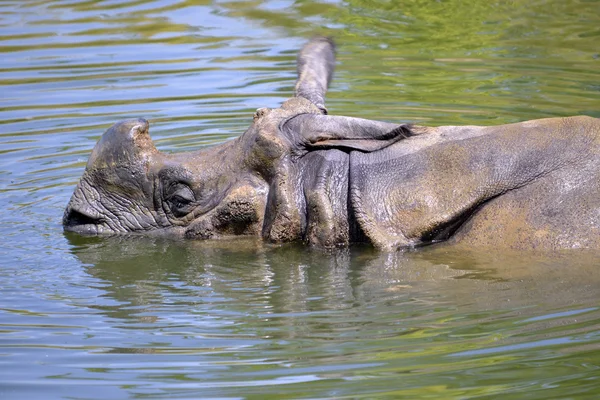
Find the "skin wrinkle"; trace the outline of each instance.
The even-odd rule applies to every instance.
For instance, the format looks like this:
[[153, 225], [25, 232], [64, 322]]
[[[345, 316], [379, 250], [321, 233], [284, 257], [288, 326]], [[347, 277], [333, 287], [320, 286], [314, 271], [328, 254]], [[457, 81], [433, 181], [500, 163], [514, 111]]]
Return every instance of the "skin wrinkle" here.
[[130, 232], [142, 229], [141, 225], [137, 222], [137, 220], [132, 213], [132, 207], [133, 203], [129, 200], [123, 197], [119, 196], [113, 196], [113, 201], [118, 205], [113, 212], [113, 214], [118, 222], [118, 224], [123, 232]]
[[169, 224], [177, 226], [184, 226], [184, 223], [179, 221], [172, 213], [170, 209], [167, 204], [167, 202], [163, 200], [162, 195], [162, 183], [160, 189], [161, 193], [159, 194], [160, 198], [160, 206]]
[[302, 192], [306, 200], [306, 208], [303, 212], [306, 216], [307, 224], [304, 230], [304, 241], [312, 245], [327, 247], [333, 247], [350, 243], [350, 231], [348, 221], [348, 204], [343, 201], [347, 198], [347, 177], [348, 155], [340, 151], [318, 151], [310, 153], [297, 164], [298, 168], [302, 173], [299, 179], [303, 181]]
[[[281, 193], [269, 192], [272, 204], [266, 207], [268, 213], [276, 211], [282, 195], [287, 196], [291, 211], [305, 209], [298, 218], [284, 209], [277, 215], [270, 216], [280, 223], [265, 235], [272, 240], [293, 240], [295, 234], [287, 228], [292, 227], [311, 244], [333, 246], [339, 243], [337, 225], [329, 223], [337, 216], [337, 197], [350, 199], [346, 206], [348, 229], [356, 223], [377, 247], [390, 250], [398, 246], [416, 246], [423, 241], [443, 238], [470, 221], [473, 214], [478, 214], [507, 193], [515, 192], [552, 174], [556, 171], [572, 169], [590, 158], [589, 151], [584, 148], [591, 140], [566, 137], [564, 143], [546, 139], [534, 145], [519, 144], [520, 153], [501, 151], [496, 149], [516, 145], [513, 139], [492, 146], [488, 155], [465, 151], [473, 139], [487, 143], [484, 133], [490, 136], [496, 128], [468, 129], [474, 135], [470, 138], [462, 131], [456, 141], [446, 127], [445, 139], [441, 140], [423, 140], [427, 145], [418, 151], [409, 151], [415, 142], [423, 141], [422, 137], [415, 137], [403, 143], [375, 153], [339, 152], [351, 161], [341, 168], [331, 156], [336, 150], [312, 150], [300, 158], [292, 160], [288, 155], [278, 156], [271, 186]], [[133, 200], [138, 196], [105, 195], [92, 186], [90, 179], [85, 177], [81, 185], [83, 202], [108, 218], [105, 229], [99, 226], [97, 230], [119, 232], [151, 229], [155, 227], [141, 216], [151, 213], [142, 203]], [[183, 226], [205, 219], [198, 227], [198, 237], [215, 237], [219, 232], [239, 234], [250, 231], [242, 225], [253, 218], [234, 213], [232, 208], [220, 208], [232, 186], [239, 185], [243, 177], [235, 175], [232, 183], [221, 190], [216, 182], [208, 193], [219, 192], [223, 200], [208, 194], [216, 203], [208, 206], [216, 212], [198, 216], [196, 210], [180, 219], [171, 216], [170, 226], [179, 223]], [[398, 206], [411, 207], [415, 213], [413, 217], [400, 219], [388, 219], [388, 215], [396, 214]], [[338, 193], [337, 171], [346, 170], [351, 180], [346, 190]], [[470, 184], [466, 174], [455, 173], [454, 166], [466, 166], [475, 181], [488, 184]], [[315, 164], [315, 159], [308, 157], [318, 153], [326, 157], [311, 171], [306, 167]], [[411, 230], [406, 230], [403, 222], [412, 219], [422, 221]], [[371, 181], [379, 183], [368, 190], [362, 186], [369, 181], [359, 175], [376, 177]], [[306, 186], [299, 185], [298, 177], [311, 176], [313, 180]], [[248, 202], [237, 201], [228, 204], [242, 211]], [[538, 156], [540, 150], [554, 154], [561, 148], [559, 157]], [[434, 180], [433, 170], [448, 175], [444, 180]], [[428, 149], [434, 149], [447, 157], [428, 156]], [[357, 162], [357, 157], [375, 158], [376, 162]], [[404, 160], [420, 160], [396, 166], [392, 163]], [[488, 162], [490, 155], [503, 161], [497, 164]], [[447, 194], [439, 198], [434, 193], [448, 189]], [[173, 171], [168, 179], [177, 180], [177, 174]], [[370, 199], [388, 198], [385, 203]], [[449, 141], [453, 147], [444, 146], [443, 140]], [[308, 226], [303, 216], [307, 213], [310, 222]], [[413, 180], [416, 185], [412, 188], [406, 185]], [[374, 210], [374, 215], [364, 212], [370, 208]], [[307, 229], [317, 229], [307, 236]], [[444, 208], [455, 201], [457, 206]], [[257, 177], [256, 170], [247, 175]], [[161, 202], [161, 209], [166, 210], [165, 202]], [[450, 187], [443, 182], [453, 182]], [[387, 176], [383, 180], [376, 176]], [[418, 182], [429, 182], [425, 186]], [[424, 219], [420, 215], [431, 215]], [[588, 242], [578, 240], [583, 245]]]
[[407, 240], [405, 236], [401, 232], [400, 228], [397, 229], [398, 234], [394, 236], [379, 228], [370, 215], [365, 210], [360, 189], [354, 184], [351, 179], [350, 184], [351, 202], [354, 215], [362, 230], [373, 243], [377, 247], [384, 250], [391, 250], [400, 246], [410, 246], [414, 244]]
[[124, 214], [120, 214], [120, 218], [119, 219], [124, 222], [122, 224], [123, 226], [127, 226], [126, 231], [131, 231], [133, 232], [143, 230], [143, 228], [132, 214], [128, 213], [122, 213]]
[[167, 201], [163, 199], [164, 194], [164, 190], [163, 180], [165, 180], [161, 176], [162, 171], [157, 174], [157, 181], [159, 182], [158, 187], [158, 191], [157, 195], [159, 200], [158, 201], [160, 204], [160, 209], [163, 213], [169, 224], [173, 226], [186, 226], [187, 224], [183, 221], [177, 218], [172, 212], [168, 206]]
[[[109, 194], [106, 198], [112, 200], [107, 202], [112, 205], [112, 207], [108, 207], [104, 205], [101, 201], [95, 202], [92, 204], [101, 204], [105, 212], [109, 214], [109, 217], [105, 218], [105, 224], [109, 227], [111, 231], [116, 232], [125, 232], [132, 231], [132, 229], [127, 229], [123, 222], [123, 217], [118, 207], [123, 207], [126, 205], [131, 204], [131, 202], [124, 199], [120, 199], [119, 196]], [[102, 199], [100, 192], [93, 187], [91, 187], [96, 194], [99, 200]], [[114, 207], [116, 203], [117, 207]], [[135, 225], [131, 225], [132, 227]]]
[[[188, 214], [178, 217], [171, 211], [166, 199], [161, 201], [161, 208], [169, 220], [172, 225], [182, 226], [186, 226], [193, 222], [198, 217], [205, 214], [216, 207], [222, 201], [222, 197], [217, 197], [211, 194], [216, 192], [223, 196], [227, 193], [232, 185], [228, 185], [224, 190], [218, 190], [219, 184], [215, 183], [213, 188], [206, 185], [212, 183], [200, 181], [195, 190], [189, 182], [192, 180], [192, 172], [187, 169], [176, 170], [169, 167], [158, 174], [162, 177], [158, 180], [162, 182], [168, 180], [167, 190], [171, 191], [170, 187], [176, 187], [179, 185], [183, 185], [191, 190], [196, 200], [192, 202], [196, 204]], [[163, 191], [162, 196], [165, 192], [164, 185], [161, 183], [161, 187]]]
[[[93, 186], [89, 184], [87, 180], [82, 183], [81, 188], [79, 192], [83, 197], [86, 203], [86, 206], [91, 208], [99, 215], [103, 215], [102, 210], [98, 209], [97, 204], [103, 207], [106, 212], [111, 212], [103, 206], [101, 200], [100, 202], [101, 197], [99, 191]], [[102, 217], [100, 220], [105, 224], [109, 224], [107, 220], [111, 218]], [[88, 195], [93, 196], [88, 200]]]
[[153, 208], [154, 212], [150, 211], [150, 213], [155, 222], [157, 228], [161, 228], [168, 227], [168, 221], [159, 192], [162, 187], [158, 178], [158, 176], [153, 176], [153, 179], [150, 180], [152, 184], [152, 189], [151, 189], [153, 204]]
[[105, 227], [108, 227], [111, 231], [115, 233], [122, 232], [119, 225], [115, 222], [119, 221], [113, 213], [107, 209], [107, 212], [111, 214], [112, 219], [111, 217], [105, 219]]
[[[139, 227], [145, 231], [151, 230], [157, 228], [157, 226], [148, 221], [148, 218], [143, 218], [139, 219], [135, 218], [135, 220]], [[134, 217], [136, 215], [141, 215], [145, 217], [150, 216], [151, 221], [155, 220], [151, 216], [149, 211], [146, 207], [142, 208], [139, 204], [133, 204], [135, 211], [132, 213]]]
[[[426, 223], [420, 218], [414, 221], [422, 221], [419, 228], [417, 224], [409, 237], [418, 237], [432, 228], [440, 229], [445, 224], [450, 224], [461, 218], [461, 213], [469, 213], [489, 200], [500, 196], [511, 191], [515, 191], [539, 180], [562, 168], [569, 170], [573, 168], [574, 164], [573, 160], [582, 159], [593, 159], [586, 146], [590, 141], [588, 136], [572, 138], [567, 134], [562, 140], [567, 140], [566, 145], [559, 140], [542, 138], [541, 147], [539, 144], [531, 147], [537, 151], [529, 156], [530, 151], [520, 152], [518, 157], [514, 157], [510, 151], [499, 152], [495, 157], [501, 160], [506, 153], [514, 159], [508, 163], [504, 162], [499, 163], [500, 168], [488, 171], [476, 169], [475, 177], [485, 183], [486, 176], [490, 177], [490, 184], [486, 185], [476, 184], [471, 186], [474, 190], [473, 194], [467, 195], [464, 199], [473, 198], [473, 206], [457, 207], [452, 213], [433, 211], [434, 216], [437, 212], [441, 219], [434, 219], [430, 223]], [[424, 175], [416, 182], [429, 182], [431, 188], [440, 188], [445, 191], [447, 187], [466, 187], [450, 174], [449, 179], [441, 182], [452, 182], [452, 184], [439, 186], [435, 185], [431, 186], [432, 180]], [[441, 165], [433, 168], [430, 164], [425, 170], [432, 171], [446, 171], [448, 167]], [[425, 202], [427, 198], [423, 191], [427, 186], [419, 186], [418, 198]], [[361, 176], [375, 177], [374, 181], [380, 181], [374, 174], [376, 170], [372, 169]], [[409, 189], [403, 185], [399, 185], [400, 193], [410, 193]], [[548, 126], [549, 120], [533, 125], [539, 130], [539, 125]], [[438, 204], [452, 204], [452, 199], [447, 199]], [[365, 193], [373, 193], [373, 188], [365, 189]], [[402, 204], [408, 204], [404, 200], [394, 199]], [[539, 137], [534, 129], [531, 137]], [[401, 178], [394, 178], [396, 182], [406, 181]], [[548, 157], [547, 154], [555, 154], [559, 157]], [[447, 162], [438, 157], [432, 159]], [[377, 198], [384, 196], [380, 191]], [[393, 179], [384, 180], [382, 182], [389, 182]], [[510, 145], [517, 141], [509, 141]], [[502, 146], [494, 146], [493, 150]], [[527, 150], [529, 145], [523, 145]], [[440, 150], [444, 147], [435, 147]], [[397, 168], [390, 165], [388, 168]], [[416, 160], [413, 165], [418, 165]], [[368, 155], [364, 157], [373, 157]]]
[[[373, 243], [377, 248], [391, 250], [449, 237], [470, 245], [554, 248], [558, 246], [600, 246], [598, 227], [600, 219], [600, 179], [599, 120], [587, 117], [555, 118], [491, 127], [428, 127], [400, 125], [349, 117], [323, 115], [323, 100], [333, 63], [332, 44], [320, 38], [308, 45], [299, 58], [298, 97], [285, 101], [279, 109], [257, 109], [252, 125], [239, 137], [206, 150], [170, 155], [159, 153], [151, 142], [144, 119], [115, 124], [102, 137], [92, 152], [84, 177], [65, 212], [65, 229], [77, 231], [77, 223], [86, 224], [86, 208], [105, 218], [80, 228], [111, 233], [140, 230], [176, 232], [190, 238], [211, 238], [231, 234], [255, 234], [275, 243], [303, 239], [312, 245], [329, 247], [364, 240]], [[197, 200], [180, 210], [184, 215], [171, 211], [166, 183], [184, 177]], [[587, 173], [589, 185], [577, 184], [578, 173]], [[166, 181], [155, 180], [164, 171]], [[85, 181], [99, 189], [87, 189]], [[559, 189], [573, 184], [573, 190]]]

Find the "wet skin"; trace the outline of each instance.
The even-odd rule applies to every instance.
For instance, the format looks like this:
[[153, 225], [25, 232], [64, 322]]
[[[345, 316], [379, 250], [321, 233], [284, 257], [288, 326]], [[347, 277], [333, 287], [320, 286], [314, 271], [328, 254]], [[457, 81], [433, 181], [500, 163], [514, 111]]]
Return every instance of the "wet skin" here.
[[109, 129], [95, 146], [84, 173], [66, 209], [63, 220], [65, 230], [88, 234], [140, 233], [199, 239], [213, 239], [236, 235], [259, 235], [272, 242], [301, 241], [323, 247], [345, 246], [354, 242], [368, 242], [385, 251], [446, 240], [467, 245], [527, 249], [600, 248], [600, 120], [589, 117], [553, 118], [492, 127], [436, 127], [409, 126], [327, 114], [323, 99], [334, 67], [334, 47], [330, 40], [318, 37], [310, 41], [299, 53], [296, 95], [277, 109], [258, 109], [248, 130], [236, 139], [198, 152], [163, 154], [155, 148], [148, 133], [148, 123], [142, 119], [120, 122]]

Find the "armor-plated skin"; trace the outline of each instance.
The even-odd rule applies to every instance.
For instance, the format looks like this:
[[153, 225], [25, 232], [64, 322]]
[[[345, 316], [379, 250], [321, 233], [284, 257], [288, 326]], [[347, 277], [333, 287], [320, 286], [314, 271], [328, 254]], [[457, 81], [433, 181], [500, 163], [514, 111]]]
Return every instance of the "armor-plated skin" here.
[[369, 242], [380, 249], [389, 250], [446, 240], [475, 246], [550, 249], [582, 247], [600, 249], [600, 120], [589, 117], [554, 118], [493, 127], [426, 127], [401, 125], [348, 117], [327, 115], [323, 99], [334, 69], [334, 45], [329, 39], [318, 37], [310, 41], [299, 54], [296, 96], [276, 109], [258, 109], [251, 127], [238, 138], [204, 150], [170, 155], [159, 152], [149, 138], [147, 121], [140, 119], [121, 122], [110, 128], [95, 146], [85, 171], [65, 211], [63, 222], [66, 230], [89, 234], [146, 233], [198, 239], [212, 239], [234, 235], [259, 235], [272, 242], [302, 241], [322, 247], [344, 246], [354, 242]]
[[350, 153], [350, 197], [361, 226], [369, 238], [379, 247], [389, 249], [448, 239], [473, 246], [504, 247], [520, 249], [600, 248], [600, 120], [583, 116], [579, 117], [544, 119], [491, 127], [463, 126], [459, 127], [417, 128], [422, 134], [374, 153]]

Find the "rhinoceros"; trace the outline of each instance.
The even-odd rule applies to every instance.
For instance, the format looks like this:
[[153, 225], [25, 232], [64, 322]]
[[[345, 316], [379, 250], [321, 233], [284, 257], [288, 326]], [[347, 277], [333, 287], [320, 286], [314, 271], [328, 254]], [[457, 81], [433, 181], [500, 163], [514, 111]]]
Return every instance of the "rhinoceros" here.
[[196, 239], [213, 239], [241, 235], [256, 235], [272, 242], [302, 241], [313, 246], [333, 247], [365, 242], [385, 251], [447, 241], [476, 246], [527, 249], [600, 248], [600, 119], [584, 116], [542, 119], [499, 126], [448, 126], [432, 127], [390, 123], [328, 114], [323, 100], [334, 70], [336, 48], [330, 39], [316, 36], [299, 51], [295, 96], [276, 109], [258, 108], [248, 129], [238, 138], [199, 151], [166, 154], [157, 150], [149, 135], [149, 123], [143, 119], [124, 120], [109, 128], [94, 147], [84, 172], [66, 208], [63, 220], [64, 230], [88, 234], [115, 234], [138, 233]]

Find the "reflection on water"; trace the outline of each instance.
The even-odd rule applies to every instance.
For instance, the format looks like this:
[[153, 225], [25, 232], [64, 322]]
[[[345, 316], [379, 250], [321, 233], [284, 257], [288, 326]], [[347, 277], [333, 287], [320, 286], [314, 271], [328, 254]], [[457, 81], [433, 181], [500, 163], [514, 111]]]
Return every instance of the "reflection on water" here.
[[596, 398], [600, 393], [600, 281], [598, 253], [570, 252], [554, 255], [491, 253], [442, 245], [406, 253], [380, 254], [365, 246], [325, 253], [299, 245], [273, 246], [251, 239], [197, 243], [130, 237], [106, 239], [62, 235], [61, 213], [98, 137], [113, 121], [140, 116], [150, 119], [152, 135], [161, 151], [184, 151], [221, 142], [244, 132], [256, 107], [276, 106], [293, 92], [295, 52], [314, 31], [334, 35], [339, 45], [338, 68], [327, 106], [332, 113], [387, 120], [440, 124], [494, 124], [550, 116], [584, 114], [600, 117], [600, 103], [597, 1], [429, 2], [301, 1], [215, 2], [191, 1], [64, 1], [0, 2], [0, 205], [0, 219], [0, 398], [246, 397], [367, 398]]
[[[552, 384], [589, 393], [596, 390], [600, 314], [597, 302], [600, 279], [596, 268], [585, 253], [575, 262], [571, 256], [546, 258], [538, 255], [493, 255], [438, 247], [415, 252], [387, 254], [356, 248], [325, 252], [297, 246], [270, 246], [248, 239], [209, 243], [179, 242], [140, 238], [88, 239], [69, 235], [72, 252], [84, 270], [48, 298], [52, 309], [32, 314], [22, 310], [6, 309], [29, 322], [13, 326], [3, 349], [24, 353], [24, 360], [35, 360], [36, 353], [43, 352], [46, 362], [27, 365], [27, 373], [39, 379], [57, 379], [66, 385], [128, 382], [130, 393], [217, 397], [244, 395], [339, 396], [376, 393], [393, 396], [434, 395], [442, 390], [445, 398], [512, 392], [528, 387], [534, 392]], [[22, 382], [23, 370], [9, 373]], [[56, 301], [76, 314], [57, 309]]]

